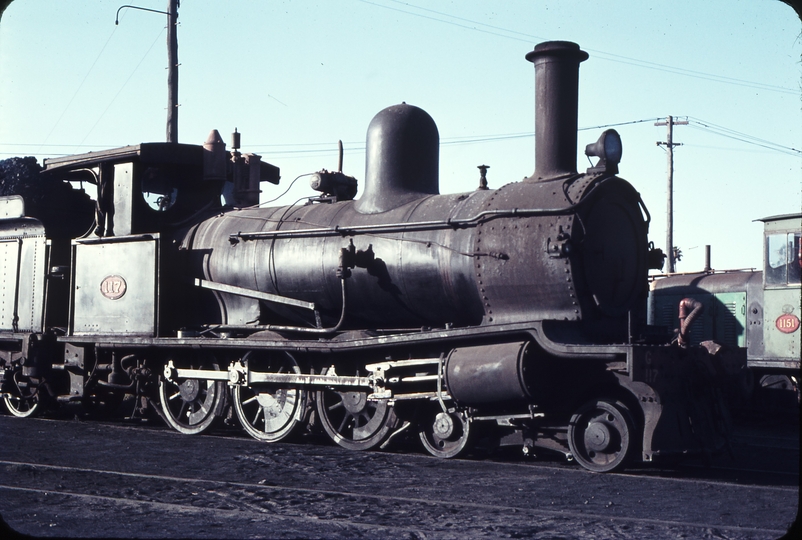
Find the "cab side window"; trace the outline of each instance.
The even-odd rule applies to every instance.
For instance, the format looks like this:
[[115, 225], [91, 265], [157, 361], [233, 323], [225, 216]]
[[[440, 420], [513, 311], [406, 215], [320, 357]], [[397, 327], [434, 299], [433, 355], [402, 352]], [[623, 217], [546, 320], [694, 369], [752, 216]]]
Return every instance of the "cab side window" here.
[[155, 167], [149, 167], [144, 172], [142, 176], [142, 194], [147, 204], [152, 210], [159, 211], [164, 211], [168, 210], [175, 204], [178, 193], [178, 190], [167, 172]]
[[777, 285], [799, 284], [802, 276], [802, 261], [800, 255], [800, 233], [769, 234], [766, 238], [765, 281], [766, 285]]

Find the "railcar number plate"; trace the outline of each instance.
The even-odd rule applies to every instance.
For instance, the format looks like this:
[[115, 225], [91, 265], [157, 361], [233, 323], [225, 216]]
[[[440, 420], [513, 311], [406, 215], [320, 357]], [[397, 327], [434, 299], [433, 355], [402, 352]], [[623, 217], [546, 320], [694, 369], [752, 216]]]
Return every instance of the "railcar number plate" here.
[[777, 329], [781, 332], [790, 334], [797, 330], [800, 326], [800, 321], [798, 317], [794, 315], [789, 313], [785, 313], [777, 318], [775, 322]]

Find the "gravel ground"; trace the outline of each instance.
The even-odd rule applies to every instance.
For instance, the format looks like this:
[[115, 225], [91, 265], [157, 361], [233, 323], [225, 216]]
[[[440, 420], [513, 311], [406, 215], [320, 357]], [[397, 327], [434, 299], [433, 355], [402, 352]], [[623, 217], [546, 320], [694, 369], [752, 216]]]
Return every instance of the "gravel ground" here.
[[733, 440], [737, 459], [721, 458], [707, 468], [692, 462], [673, 469], [646, 467], [619, 474], [593, 474], [555, 459], [527, 460], [508, 454], [484, 459], [438, 460], [402, 447], [390, 452], [353, 453], [324, 443], [266, 445], [229, 431], [191, 438], [160, 427], [93, 422], [20, 419], [4, 416], [0, 420], [0, 512], [14, 531], [35, 536], [65, 537], [214, 538], [512, 538], [780, 538], [796, 517], [799, 499], [799, 428], [755, 422], [740, 426]]

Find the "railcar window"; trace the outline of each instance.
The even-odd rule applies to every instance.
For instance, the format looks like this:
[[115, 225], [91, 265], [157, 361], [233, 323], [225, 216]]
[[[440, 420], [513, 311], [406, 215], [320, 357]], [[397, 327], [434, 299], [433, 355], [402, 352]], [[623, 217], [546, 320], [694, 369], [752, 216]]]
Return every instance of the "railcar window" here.
[[765, 280], [767, 285], [799, 284], [802, 274], [800, 251], [800, 233], [777, 234], [768, 235], [766, 245], [766, 257]]

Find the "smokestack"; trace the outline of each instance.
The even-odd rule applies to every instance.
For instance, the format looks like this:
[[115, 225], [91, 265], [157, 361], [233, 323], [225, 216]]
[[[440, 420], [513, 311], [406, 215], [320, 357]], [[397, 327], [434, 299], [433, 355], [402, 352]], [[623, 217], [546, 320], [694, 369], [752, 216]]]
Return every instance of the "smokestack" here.
[[587, 59], [589, 55], [575, 43], [563, 41], [554, 41], [538, 44], [525, 58], [535, 64], [536, 107], [535, 126], [536, 168], [532, 180], [536, 181], [576, 173], [577, 149], [578, 95], [578, 79], [579, 63]]

